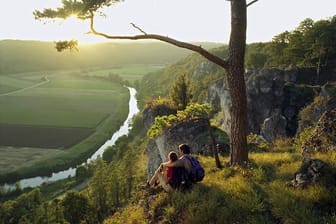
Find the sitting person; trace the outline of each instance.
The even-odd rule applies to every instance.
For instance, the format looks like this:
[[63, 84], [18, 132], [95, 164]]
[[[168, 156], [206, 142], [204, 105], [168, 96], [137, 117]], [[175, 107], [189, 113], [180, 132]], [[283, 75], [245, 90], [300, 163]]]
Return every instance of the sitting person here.
[[171, 182], [171, 186], [174, 186], [175, 189], [180, 188], [181, 190], [185, 190], [191, 187], [192, 181], [191, 176], [191, 172], [192, 166], [191, 162], [190, 147], [186, 144], [181, 144], [178, 146], [180, 151], [181, 156], [178, 160], [170, 161], [161, 164], [161, 167], [166, 167], [169, 169], [173, 168], [174, 172], [174, 177], [172, 181]]
[[186, 144], [181, 144], [178, 146], [181, 154], [181, 156], [179, 159], [172, 162], [169, 161], [165, 163], [162, 163], [161, 166], [166, 167], [183, 167], [187, 172], [189, 174], [191, 173], [192, 165], [190, 159], [191, 158], [190, 151], [190, 147]]
[[[147, 184], [147, 188], [156, 184], [160, 184], [166, 192], [169, 192], [176, 188], [176, 178], [178, 170], [173, 167], [163, 166], [161, 164]], [[168, 160], [167, 164], [174, 162], [179, 159], [178, 158], [177, 153], [173, 151], [171, 151], [168, 155]]]

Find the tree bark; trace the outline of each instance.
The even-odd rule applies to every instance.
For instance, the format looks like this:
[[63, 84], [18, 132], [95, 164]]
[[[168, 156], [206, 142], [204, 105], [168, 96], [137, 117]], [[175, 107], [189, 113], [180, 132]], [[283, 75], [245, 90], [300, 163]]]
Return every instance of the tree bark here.
[[248, 154], [246, 137], [247, 117], [247, 108], [246, 87], [244, 77], [244, 59], [246, 43], [246, 26], [247, 22], [246, 15], [246, 0], [231, 0], [231, 30], [229, 46], [228, 76], [227, 76], [232, 104], [231, 111], [230, 156], [230, 165], [239, 165], [244, 166], [248, 160]]
[[214, 156], [215, 160], [216, 167], [221, 169], [222, 167], [218, 154], [218, 150], [215, 138], [213, 134], [212, 128], [211, 125], [209, 118], [206, 118], [205, 121], [207, 124], [209, 135], [210, 138], [212, 151]]

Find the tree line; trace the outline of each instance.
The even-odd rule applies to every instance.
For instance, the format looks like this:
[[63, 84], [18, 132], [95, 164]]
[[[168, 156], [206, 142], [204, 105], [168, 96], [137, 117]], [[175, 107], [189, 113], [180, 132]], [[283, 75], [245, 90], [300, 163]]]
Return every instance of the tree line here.
[[286, 31], [274, 36], [271, 42], [265, 43], [255, 43], [247, 46], [246, 63], [246, 67], [258, 69], [259, 68], [270, 67], [287, 66], [293, 64], [300, 67], [312, 67], [316, 68], [316, 72], [320, 73], [322, 69], [335, 68], [336, 64], [336, 15], [328, 19], [321, 20], [314, 22], [312, 19], [308, 18], [302, 21], [297, 28], [292, 31]]

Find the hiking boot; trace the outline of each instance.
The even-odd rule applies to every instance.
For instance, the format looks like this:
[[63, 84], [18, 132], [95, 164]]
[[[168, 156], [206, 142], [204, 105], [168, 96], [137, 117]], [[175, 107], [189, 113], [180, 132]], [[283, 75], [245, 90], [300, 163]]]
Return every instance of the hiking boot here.
[[146, 190], [148, 190], [150, 187], [150, 185], [148, 181], [145, 185], [141, 185], [141, 189]]

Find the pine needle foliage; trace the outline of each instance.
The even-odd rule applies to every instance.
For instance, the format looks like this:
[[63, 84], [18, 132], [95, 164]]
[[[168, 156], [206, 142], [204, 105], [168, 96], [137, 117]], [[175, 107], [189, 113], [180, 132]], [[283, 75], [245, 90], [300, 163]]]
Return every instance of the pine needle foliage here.
[[188, 121], [188, 120], [197, 119], [209, 119], [211, 110], [211, 107], [207, 104], [202, 104], [194, 103], [189, 105], [183, 110], [178, 110], [176, 115], [174, 114], [159, 116], [155, 117], [154, 123], [148, 131], [147, 136], [151, 138], [154, 138], [160, 135], [164, 129], [168, 128], [179, 122]]

